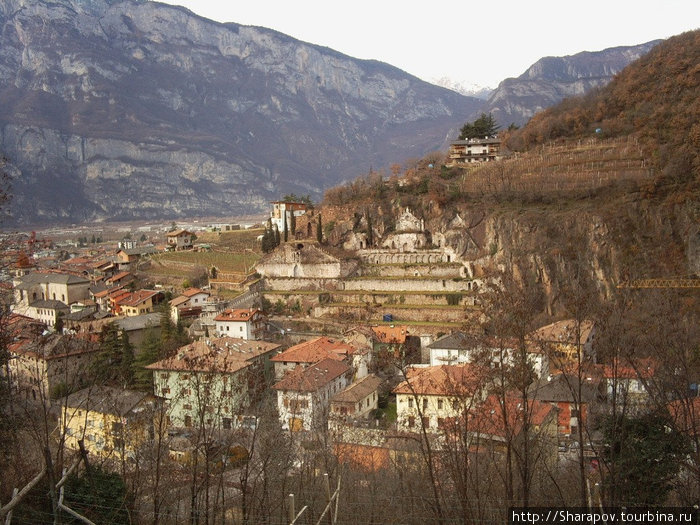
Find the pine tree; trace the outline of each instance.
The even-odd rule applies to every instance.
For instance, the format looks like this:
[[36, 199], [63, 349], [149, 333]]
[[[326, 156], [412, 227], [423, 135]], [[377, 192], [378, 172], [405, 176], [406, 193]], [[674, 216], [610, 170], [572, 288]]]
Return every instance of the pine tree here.
[[122, 330], [120, 337], [121, 356], [120, 357], [119, 374], [121, 379], [125, 386], [130, 386], [133, 381], [133, 375], [134, 351], [133, 346], [130, 342], [127, 333]]
[[320, 244], [321, 243], [323, 239], [322, 222], [321, 214], [318, 215], [317, 230], [317, 240]]
[[367, 224], [367, 247], [371, 247], [373, 245], [374, 241], [373, 234], [374, 236], [373, 229], [372, 218], [370, 213], [366, 211], [365, 215]]
[[500, 127], [491, 113], [487, 114], [483, 113], [473, 122], [466, 122], [460, 131], [459, 140], [482, 138], [495, 135]]
[[287, 220], [286, 211], [284, 215], [283, 232], [284, 242], [288, 242], [288, 238], [289, 234]]
[[281, 238], [279, 230], [275, 224], [274, 231], [275, 244], [274, 242], [275, 247], [279, 246], [281, 242]]
[[149, 330], [146, 334], [141, 346], [141, 350], [138, 357], [134, 360], [133, 367], [134, 386], [139, 389], [149, 390], [152, 386], [153, 382], [153, 375], [152, 371], [145, 368], [146, 366], [155, 362], [159, 359], [161, 348], [161, 341], [154, 330]]

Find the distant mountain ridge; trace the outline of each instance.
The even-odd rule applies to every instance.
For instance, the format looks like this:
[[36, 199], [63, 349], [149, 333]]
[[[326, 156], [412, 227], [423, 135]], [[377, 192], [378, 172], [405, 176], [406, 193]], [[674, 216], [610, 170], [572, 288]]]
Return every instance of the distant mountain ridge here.
[[15, 220], [73, 221], [236, 214], [262, 211], [270, 200], [288, 192], [318, 197], [324, 188], [367, 171], [439, 148], [482, 102], [421, 81], [388, 64], [351, 58], [332, 50], [308, 44], [268, 29], [212, 22], [181, 8], [153, 2], [121, 0], [0, 0], [0, 137], [3, 151], [17, 169], [13, 187]]
[[[209, 21], [183, 8], [144, 0], [0, 0], [0, 151], [9, 159], [13, 176], [12, 217], [16, 223], [67, 222], [236, 215], [264, 211], [269, 201], [289, 192], [319, 197], [324, 189], [361, 174], [444, 148], [464, 122], [495, 106], [422, 81], [388, 64], [352, 58], [330, 49], [305, 43], [269, 29]], [[546, 67], [531, 75], [549, 74]]]
[[488, 100], [486, 111], [491, 113], [503, 126], [512, 123], [523, 125], [536, 113], [559, 102], [565, 98], [583, 94], [593, 88], [605, 85], [611, 81], [613, 77], [629, 64], [649, 52], [660, 40], [656, 40], [639, 45], [616, 47], [594, 52], [582, 52], [574, 55], [561, 57], [546, 57], [539, 60], [518, 77], [504, 80], [491, 94]]

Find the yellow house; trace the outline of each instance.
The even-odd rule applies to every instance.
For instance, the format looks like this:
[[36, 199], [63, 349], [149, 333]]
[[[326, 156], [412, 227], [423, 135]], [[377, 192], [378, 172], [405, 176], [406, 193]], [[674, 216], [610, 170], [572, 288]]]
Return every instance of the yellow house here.
[[114, 309], [117, 314], [127, 316], [135, 316], [153, 312], [155, 307], [162, 298], [161, 292], [152, 290], [139, 290], [124, 295], [116, 299]]
[[575, 369], [580, 362], [596, 363], [596, 358], [594, 346], [595, 328], [593, 321], [585, 320], [578, 322], [573, 319], [566, 319], [541, 327], [528, 336], [529, 352], [543, 354], [549, 362], [549, 372], [554, 375]]
[[78, 450], [80, 440], [89, 454], [96, 457], [120, 461], [135, 460], [138, 449], [154, 436], [154, 415], [159, 406], [157, 398], [148, 393], [105, 386], [95, 386], [75, 392], [61, 400], [60, 430], [65, 437], [65, 444], [67, 448]]
[[471, 363], [456, 365], [443, 365], [414, 368], [409, 368], [406, 373], [406, 380], [395, 387], [393, 391], [396, 395], [397, 411], [397, 425], [399, 429], [411, 432], [443, 432], [485, 399], [489, 376], [489, 370]]

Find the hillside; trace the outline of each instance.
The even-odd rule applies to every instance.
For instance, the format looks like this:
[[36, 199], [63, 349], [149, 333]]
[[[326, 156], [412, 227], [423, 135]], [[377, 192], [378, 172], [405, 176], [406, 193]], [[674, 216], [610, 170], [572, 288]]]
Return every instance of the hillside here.
[[512, 154], [504, 160], [465, 170], [445, 167], [446, 158], [431, 156], [409, 166], [395, 167], [394, 176], [384, 181], [376, 172], [326, 193], [324, 213], [335, 222], [329, 240], [338, 244], [367, 226], [362, 216], [369, 216], [377, 240], [390, 231], [401, 209], [408, 207], [425, 220], [427, 230], [443, 234], [449, 244], [467, 260], [494, 274], [502, 267], [517, 278], [539, 283], [548, 296], [547, 310], [556, 310], [561, 286], [575, 275], [583, 276], [605, 298], [621, 282], [637, 278], [700, 275], [700, 185], [697, 134], [700, 31], [675, 36], [621, 72], [609, 86], [582, 98], [569, 99], [534, 117], [525, 128], [504, 136]]
[[270, 200], [290, 192], [320, 197], [320, 190], [357, 175], [357, 166], [381, 166], [436, 149], [483, 102], [422, 81], [388, 64], [357, 59], [262, 28], [212, 22], [181, 8], [149, 1], [89, 0], [0, 0], [0, 136], [3, 152], [13, 166], [14, 221], [79, 221], [243, 214], [262, 211]]
[[506, 79], [490, 94], [485, 111], [490, 112], [504, 126], [514, 123], [521, 126], [537, 113], [558, 103], [565, 98], [584, 94], [595, 88], [606, 86], [625, 66], [649, 52], [660, 40], [650, 42], [634, 46], [615, 47], [593, 52], [582, 52], [571, 56], [555, 57], [546, 57], [539, 60], [518, 77]]

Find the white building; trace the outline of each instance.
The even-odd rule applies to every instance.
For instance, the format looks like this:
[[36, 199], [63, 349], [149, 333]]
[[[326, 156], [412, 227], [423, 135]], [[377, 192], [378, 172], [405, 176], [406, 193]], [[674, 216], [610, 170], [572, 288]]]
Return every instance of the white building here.
[[333, 396], [343, 390], [350, 383], [353, 369], [344, 362], [328, 358], [305, 368], [300, 367], [286, 374], [284, 378], [272, 386], [277, 392], [277, 402], [279, 416], [283, 429], [294, 431], [308, 431], [321, 430], [326, 428], [330, 403]]
[[235, 337], [248, 340], [256, 340], [261, 339], [266, 326], [265, 317], [261, 310], [252, 308], [250, 309], [231, 309], [225, 310], [217, 315], [214, 320], [216, 335], [222, 337], [224, 336]]
[[154, 394], [164, 399], [168, 406], [170, 422], [174, 427], [191, 427], [201, 424], [210, 428], [229, 429], [235, 427], [254, 401], [258, 399], [267, 387], [272, 368], [268, 360], [279, 348], [278, 344], [262, 341], [247, 341], [239, 338], [223, 337], [194, 342], [179, 349], [176, 355], [147, 366], [153, 372]]

